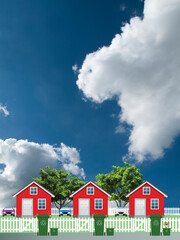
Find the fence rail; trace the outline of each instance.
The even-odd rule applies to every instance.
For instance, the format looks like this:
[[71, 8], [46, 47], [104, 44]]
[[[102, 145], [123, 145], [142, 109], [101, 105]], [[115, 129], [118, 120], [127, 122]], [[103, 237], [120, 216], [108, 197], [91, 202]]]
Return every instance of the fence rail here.
[[[150, 218], [144, 218], [114, 217], [110, 217], [105, 219], [104, 232], [106, 228], [114, 228], [114, 232], [151, 232], [151, 224]], [[90, 218], [84, 218], [62, 217], [63, 218], [55, 217], [51, 217], [49, 220], [48, 229], [53, 228], [58, 228], [58, 232], [94, 232], [94, 219], [89, 217]], [[4, 218], [0, 217], [0, 232], [8, 233], [17, 232], [38, 232], [38, 222], [37, 218], [18, 218], [14, 217], [10, 218], [6, 217]], [[164, 223], [168, 221], [172, 232], [180, 232], [180, 217], [164, 217], [161, 222], [161, 233]]]

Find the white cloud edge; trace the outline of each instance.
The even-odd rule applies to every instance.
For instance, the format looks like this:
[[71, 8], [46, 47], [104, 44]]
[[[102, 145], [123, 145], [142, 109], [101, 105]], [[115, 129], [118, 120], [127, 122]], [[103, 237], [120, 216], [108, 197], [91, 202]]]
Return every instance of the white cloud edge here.
[[74, 73], [74, 74], [78, 74], [79, 72], [77, 63], [76, 65], [75, 63], [72, 67], [72, 69]]
[[7, 106], [4, 105], [4, 107], [0, 102], [0, 111], [3, 112], [4, 116], [6, 117], [10, 115], [10, 113], [7, 109]]

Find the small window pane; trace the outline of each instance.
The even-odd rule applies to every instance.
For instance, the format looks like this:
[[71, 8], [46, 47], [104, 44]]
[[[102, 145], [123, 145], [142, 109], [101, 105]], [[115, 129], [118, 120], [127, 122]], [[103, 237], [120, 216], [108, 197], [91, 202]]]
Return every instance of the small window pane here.
[[46, 209], [46, 199], [38, 199], [38, 209]]
[[95, 199], [95, 209], [102, 209], [103, 208], [102, 203], [103, 205], [103, 200], [101, 199]]
[[144, 187], [143, 190], [143, 194], [150, 194], [150, 187]]
[[151, 209], [159, 209], [159, 199], [151, 199]]
[[94, 194], [94, 187], [87, 187], [87, 194], [92, 194], [90, 195]]
[[31, 187], [30, 190], [30, 194], [32, 195], [37, 194], [37, 187]]

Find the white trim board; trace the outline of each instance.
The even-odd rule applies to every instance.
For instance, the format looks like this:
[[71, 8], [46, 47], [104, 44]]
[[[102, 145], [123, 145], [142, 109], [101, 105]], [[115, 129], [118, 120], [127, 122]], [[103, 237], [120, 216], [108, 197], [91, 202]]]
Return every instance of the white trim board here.
[[[103, 198], [95, 198], [94, 201], [94, 209], [97, 210], [103, 210]], [[102, 200], [102, 208], [96, 208], [96, 203], [95, 205], [96, 201], [97, 200]]]
[[[150, 195], [151, 193], [151, 189], [148, 185], [148, 187], [143, 187], [142, 190], [142, 194], [145, 195]], [[144, 188], [149, 188], [149, 193], [147, 194], [144, 193]]]
[[92, 184], [93, 185], [103, 192], [107, 195], [109, 196], [107, 197], [111, 197], [111, 195], [105, 191], [100, 187], [98, 185], [91, 181], [88, 181], [87, 183], [80, 188], [70, 195], [70, 199], [72, 197], [77, 193], [87, 186], [87, 185]]
[[159, 192], [166, 197], [168, 197], [168, 196], [157, 188], [149, 182], [147, 181], [146, 181], [132, 191], [128, 194], [125, 196], [128, 197], [133, 193], [139, 189], [146, 184], [148, 184], [153, 188], [157, 190]]
[[[38, 195], [38, 188], [36, 187], [30, 187], [30, 195], [31, 195]], [[31, 191], [32, 188], [36, 188], [36, 193], [34, 194], [35, 193], [32, 194]]]
[[13, 197], [15, 197], [23, 191], [33, 184], [35, 184], [50, 195], [52, 196], [50, 197], [55, 197], [55, 195], [54, 195], [47, 190], [39, 184], [37, 182], [33, 181], [31, 183], [27, 185], [23, 188], [13, 195]]
[[[47, 209], [46, 202], [46, 198], [38, 198], [38, 210], [46, 210]], [[39, 200], [45, 200], [45, 208], [39, 208]]]

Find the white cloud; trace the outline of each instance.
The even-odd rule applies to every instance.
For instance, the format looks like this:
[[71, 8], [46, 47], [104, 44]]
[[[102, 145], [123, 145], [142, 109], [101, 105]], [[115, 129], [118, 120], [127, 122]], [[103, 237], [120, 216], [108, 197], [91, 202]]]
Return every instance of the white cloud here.
[[77, 64], [76, 64], [72, 66], [72, 69], [75, 74], [79, 73], [78, 67]]
[[125, 127], [121, 125], [120, 125], [116, 127], [115, 132], [117, 134], [121, 133], [125, 133], [126, 131]]
[[32, 181], [32, 178], [39, 177], [39, 172], [40, 168], [45, 169], [46, 166], [50, 166], [52, 168], [59, 168], [58, 160], [61, 164], [62, 168], [73, 174], [81, 177], [85, 177], [84, 169], [78, 167], [81, 162], [79, 152], [74, 148], [69, 147], [62, 143], [61, 143], [60, 147], [55, 147], [51, 145], [47, 144], [40, 144], [32, 142], [28, 142], [28, 140], [18, 140], [9, 138], [4, 141], [0, 139], [0, 164], [5, 165], [4, 171], [1, 169], [0, 176], [0, 207], [5, 207], [3, 206], [10, 205], [15, 206], [15, 201], [12, 197], [13, 194], [31, 181]]
[[121, 6], [120, 4], [120, 9], [123, 13], [124, 10], [125, 12], [126, 6], [122, 4]]
[[5, 114], [5, 117], [9, 115], [10, 114], [8, 110], [7, 111], [7, 107], [2, 105], [1, 103], [0, 106], [0, 111], [3, 112], [4, 116]]
[[146, 0], [144, 8], [144, 20], [135, 17], [130, 20], [130, 24], [126, 24], [122, 28], [122, 34], [117, 34], [113, 39], [110, 46], [102, 48], [92, 53], [87, 55], [79, 72], [77, 84], [86, 97], [97, 103], [101, 103], [106, 100], [116, 97], [118, 104], [122, 109], [119, 116], [120, 126], [124, 123], [131, 125], [129, 141], [129, 145], [127, 158], [135, 159], [140, 162], [146, 159], [157, 159], [163, 156], [165, 150], [171, 146], [175, 137], [179, 134], [180, 130], [180, 52], [180, 33], [179, 29], [180, 15], [180, 0]]
[[61, 148], [60, 146], [58, 153], [59, 151], [61, 161], [64, 169], [69, 172], [70, 172], [75, 175], [79, 175], [84, 178], [85, 178], [85, 173], [83, 168], [79, 168], [78, 164], [81, 163], [80, 159], [80, 155], [76, 148], [71, 147], [64, 145], [66, 144], [61, 143]]

